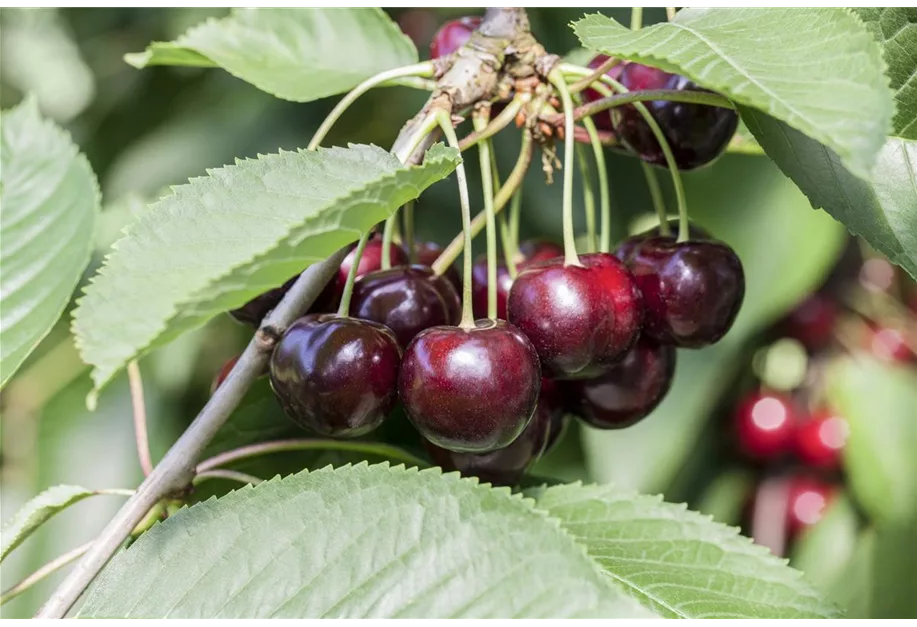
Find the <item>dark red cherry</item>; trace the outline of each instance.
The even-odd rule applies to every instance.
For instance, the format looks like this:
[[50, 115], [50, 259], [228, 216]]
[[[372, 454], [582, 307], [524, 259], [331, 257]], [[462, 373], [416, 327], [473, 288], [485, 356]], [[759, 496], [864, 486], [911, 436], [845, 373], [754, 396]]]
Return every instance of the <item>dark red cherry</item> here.
[[475, 328], [447, 327], [434, 327], [419, 333], [405, 351], [399, 382], [400, 396], [409, 418], [424, 438], [438, 446], [452, 451], [482, 453], [506, 447], [516, 439], [530, 422], [537, 403], [541, 378], [537, 354], [529, 341], [518, 329], [503, 321], [477, 320]]
[[481, 481], [495, 485], [517, 485], [524, 474], [544, 452], [557, 408], [555, 398], [544, 398], [545, 381], [549, 381], [549, 387], [554, 384], [549, 379], [542, 379], [542, 392], [535, 412], [528, 425], [518, 437], [506, 447], [485, 453], [453, 452], [430, 443], [425, 443], [432, 460], [446, 471], [458, 471], [464, 476], [478, 477]]
[[[381, 237], [374, 237], [368, 241], [359, 262], [356, 274], [357, 279], [366, 274], [382, 268], [382, 261], [383, 243]], [[343, 260], [338, 271], [337, 283], [338, 297], [342, 291], [355, 258], [355, 250], [352, 250]], [[390, 267], [405, 265], [409, 263], [408, 256], [404, 249], [393, 242], [390, 246]]]
[[566, 427], [566, 409], [561, 389], [557, 382], [551, 379], [543, 378], [540, 393], [538, 411], [548, 411], [550, 418], [550, 422], [543, 455], [548, 453], [560, 439]]
[[698, 348], [717, 342], [731, 328], [741, 306], [745, 289], [744, 273], [741, 262], [733, 250], [726, 244], [715, 240], [689, 241], [677, 243], [674, 237], [657, 236], [644, 240], [631, 256], [628, 266], [642, 295], [645, 310], [644, 332], [661, 342], [688, 348]]
[[782, 325], [782, 330], [786, 335], [799, 341], [811, 352], [817, 352], [827, 347], [833, 341], [838, 312], [838, 305], [825, 294], [815, 293], [809, 296], [798, 305], [788, 315]]
[[[434, 242], [415, 242], [415, 252], [418, 265], [432, 266], [442, 253], [444, 249]], [[462, 290], [462, 281], [458, 270], [453, 263], [443, 274], [453, 285], [459, 294]]]
[[835, 487], [814, 477], [801, 475], [789, 478], [788, 489], [787, 524], [790, 536], [792, 537], [821, 520], [835, 495]]
[[[475, 318], [488, 318], [488, 278], [487, 259], [486, 255], [481, 255], [475, 262], [472, 269], [472, 301]], [[497, 318], [506, 320], [507, 314], [507, 302], [508, 294], [513, 282], [506, 265], [503, 261], [497, 261]]]
[[915, 355], [909, 346], [905, 330], [895, 327], [868, 323], [863, 334], [863, 342], [866, 349], [879, 359], [888, 363], [907, 363], [915, 359]]
[[210, 393], [213, 394], [216, 390], [228, 376], [240, 357], [240, 355], [236, 355], [225, 362], [214, 379], [211, 386]]
[[837, 469], [841, 464], [842, 452], [849, 434], [849, 427], [845, 419], [826, 409], [822, 409], [798, 426], [795, 435], [795, 447], [797, 456], [806, 464], [813, 467], [829, 469]]
[[482, 18], [478, 16], [466, 16], [445, 23], [435, 34], [430, 45], [431, 60], [449, 55], [461, 48], [470, 38], [472, 33], [481, 25]]
[[[591, 117], [599, 130], [612, 131], [612, 123], [610, 110], [607, 110]], [[621, 73], [626, 62], [620, 62], [607, 70], [606, 75], [615, 80], [619, 80]], [[584, 98], [587, 102], [591, 102], [601, 99], [603, 96], [596, 90], [590, 88], [583, 91]], [[605, 55], [598, 55], [589, 62], [588, 67], [594, 70], [607, 61], [609, 57]]]
[[262, 320], [281, 300], [288, 290], [292, 287], [299, 275], [295, 275], [279, 287], [269, 290], [257, 296], [240, 307], [228, 312], [238, 321], [256, 328], [260, 326]]
[[591, 426], [602, 429], [617, 429], [631, 426], [650, 414], [667, 394], [674, 376], [677, 351], [672, 346], [662, 345], [643, 335], [620, 362], [611, 366], [610, 370], [595, 378], [568, 382], [565, 387], [569, 398], [576, 399], [573, 411]]
[[[678, 168], [688, 170], [702, 166], [710, 162], [723, 152], [734, 134], [738, 123], [738, 115], [734, 110], [706, 105], [681, 103], [669, 101], [649, 101], [643, 103], [658, 123], [671, 148]], [[659, 144], [649, 127], [633, 104], [611, 109], [613, 131], [622, 142], [643, 160], [656, 165], [667, 165]], [[629, 91], [662, 90], [676, 90], [706, 91], [684, 77], [637, 63], [628, 63], [622, 69], [619, 80]]]
[[508, 303], [508, 319], [530, 339], [538, 352], [546, 376], [559, 379], [596, 377], [621, 358], [636, 340], [642, 319], [640, 296], [632, 276], [618, 259], [608, 253], [594, 253], [579, 256], [582, 266], [566, 265], [561, 257], [529, 266], [519, 273], [510, 291]]
[[401, 352], [394, 334], [383, 325], [370, 321], [324, 314], [303, 316], [289, 327], [275, 348], [270, 361], [272, 387], [287, 415], [299, 425], [325, 436], [338, 437], [356, 437], [377, 428], [397, 402], [397, 382]]
[[796, 412], [792, 400], [782, 394], [767, 392], [757, 392], [748, 395], [737, 407], [734, 417], [734, 425], [740, 451], [748, 458], [755, 461], [769, 461], [780, 457], [789, 452], [793, 445], [794, 432], [797, 422]]
[[[649, 238], [660, 236], [659, 227], [656, 226], [647, 230], [630, 236], [620, 242], [617, 246], [614, 252], [615, 256], [625, 263], [625, 265], [629, 264], [639, 245]], [[712, 239], [710, 235], [705, 229], [693, 223], [689, 223], [689, 236], [692, 241]], [[667, 223], [671, 234], [677, 235], [679, 228], [679, 219], [668, 219]]]
[[420, 331], [435, 326], [458, 324], [460, 317], [460, 299], [452, 284], [446, 278], [435, 275], [428, 266], [412, 265], [370, 272], [355, 282], [349, 313], [354, 317], [377, 322], [386, 326], [394, 333], [401, 347], [405, 348]]
[[515, 260], [517, 266], [517, 270], [521, 270], [531, 265], [563, 256], [564, 252], [563, 247], [551, 241], [537, 240], [526, 240], [520, 243], [518, 249], [518, 254]]

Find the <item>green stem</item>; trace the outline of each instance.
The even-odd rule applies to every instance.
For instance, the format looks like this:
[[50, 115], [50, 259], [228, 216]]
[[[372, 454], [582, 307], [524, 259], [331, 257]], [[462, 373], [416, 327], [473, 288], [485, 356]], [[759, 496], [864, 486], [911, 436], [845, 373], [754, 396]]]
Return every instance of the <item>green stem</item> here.
[[631, 19], [630, 28], [635, 31], [641, 29], [642, 27], [643, 10], [642, 7], [634, 7], [631, 11]]
[[510, 101], [502, 111], [490, 121], [486, 127], [474, 131], [460, 141], [459, 148], [462, 152], [476, 145], [482, 141], [490, 138], [506, 127], [513, 121], [523, 105], [528, 102], [531, 98], [530, 94], [520, 94]]
[[353, 254], [353, 261], [346, 280], [341, 299], [338, 311], [338, 316], [346, 318], [349, 314], [349, 308], [355, 280], [361, 258], [367, 243], [371, 235], [371, 231], [366, 231], [360, 239]]
[[563, 231], [565, 255], [565, 265], [581, 265], [577, 254], [576, 247], [573, 214], [573, 170], [575, 158], [574, 118], [573, 114], [574, 104], [570, 93], [560, 71], [554, 69], [548, 74], [548, 79], [556, 89], [561, 99], [565, 118], [565, 158], [563, 184]]
[[[459, 191], [463, 229], [463, 282], [462, 317], [459, 326], [466, 329], [475, 328], [475, 323], [472, 305], [472, 242], [470, 204], [467, 179], [463, 163], [460, 162], [456, 169]], [[452, 125], [451, 116], [447, 111], [441, 109], [436, 111], [436, 118], [449, 146], [459, 149], [459, 142]]]
[[413, 465], [423, 468], [430, 466], [427, 462], [396, 447], [385, 443], [351, 440], [309, 439], [294, 439], [263, 442], [234, 449], [214, 456], [198, 464], [196, 471], [197, 475], [240, 461], [268, 454], [284, 452], [312, 450], [325, 450], [349, 452], [383, 457], [409, 465]]
[[[579, 106], [574, 111], [574, 116], [576, 120], [595, 115], [609, 109], [639, 102], [654, 101], [665, 101], [689, 104], [697, 104], [735, 110], [735, 106], [730, 101], [720, 94], [687, 90], [674, 90], [660, 89], [658, 90], [645, 90], [616, 94], [609, 92], [601, 92], [604, 97]], [[605, 83], [603, 77], [598, 77], [594, 82], [590, 84], [590, 88], [597, 89], [597, 83]], [[575, 77], [579, 74], [570, 74]]]
[[510, 233], [512, 237], [512, 242], [513, 252], [517, 251], [519, 247], [519, 237], [521, 218], [521, 211], [523, 196], [523, 189], [521, 186], [513, 197], [510, 207]]
[[382, 245], [381, 257], [380, 261], [382, 270], [387, 270], [391, 268], [391, 249], [394, 232], [394, 227], [398, 214], [398, 209], [384, 222]]
[[596, 240], [596, 215], [595, 200], [589, 164], [586, 158], [585, 148], [581, 145], [577, 143], [576, 147], [577, 155], [577, 159], [582, 180], [582, 185], [588, 252], [595, 252], [597, 243]]
[[401, 212], [403, 221], [404, 239], [404, 244], [408, 251], [409, 260], [412, 264], [417, 262], [417, 254], [414, 230], [414, 201], [412, 200], [405, 204]]
[[588, 117], [583, 119], [583, 124], [589, 136], [598, 174], [598, 180], [600, 199], [601, 233], [599, 251], [604, 252], [610, 252], [611, 215], [610, 204], [610, 193], [607, 169], [602, 143], [594, 123], [592, 119]]
[[656, 214], [659, 221], [659, 230], [661, 235], [665, 236], [669, 236], [670, 232], [664, 200], [655, 170], [645, 162], [641, 161], [641, 165], [644, 173]]
[[[497, 320], [497, 263], [496, 222], [493, 204], [494, 186], [491, 146], [489, 141], [481, 141], [478, 146], [486, 220], [487, 266], [488, 292], [488, 319]], [[473, 114], [473, 124], [476, 131], [481, 131], [488, 125], [489, 113], [478, 110]]]
[[261, 478], [245, 473], [238, 471], [226, 469], [215, 469], [201, 472], [196, 475], [192, 483], [196, 486], [210, 479], [224, 479], [234, 481], [245, 484], [257, 485], [263, 482]]
[[33, 586], [52, 574], [76, 560], [86, 553], [92, 545], [91, 541], [62, 555], [47, 563], [15, 585], [4, 591], [0, 596], [0, 607], [6, 603], [29, 589]]
[[411, 76], [429, 78], [434, 76], [434, 63], [427, 61], [382, 72], [362, 82], [347, 94], [334, 108], [325, 119], [315, 134], [307, 147], [308, 150], [315, 150], [321, 143], [334, 124], [349, 107], [362, 95], [371, 89], [393, 80]]

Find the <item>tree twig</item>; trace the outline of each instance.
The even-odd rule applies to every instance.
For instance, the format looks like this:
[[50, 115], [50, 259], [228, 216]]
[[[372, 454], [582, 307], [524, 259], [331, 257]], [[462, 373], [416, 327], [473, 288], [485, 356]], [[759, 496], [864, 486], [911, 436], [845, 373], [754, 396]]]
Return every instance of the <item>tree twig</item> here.
[[145, 476], [149, 476], [153, 469], [153, 466], [150, 453], [142, 378], [137, 360], [131, 360], [127, 366], [127, 371], [129, 382], [136, 444], [139, 462]]
[[198, 485], [204, 481], [211, 479], [225, 479], [240, 482], [238, 483], [257, 485], [264, 481], [260, 478], [250, 474], [238, 471], [226, 469], [215, 469], [213, 470], [198, 473], [193, 482], [194, 485]]
[[50, 561], [22, 580], [0, 594], [0, 606], [11, 600], [45, 578], [79, 558], [88, 551], [92, 543], [88, 542]]

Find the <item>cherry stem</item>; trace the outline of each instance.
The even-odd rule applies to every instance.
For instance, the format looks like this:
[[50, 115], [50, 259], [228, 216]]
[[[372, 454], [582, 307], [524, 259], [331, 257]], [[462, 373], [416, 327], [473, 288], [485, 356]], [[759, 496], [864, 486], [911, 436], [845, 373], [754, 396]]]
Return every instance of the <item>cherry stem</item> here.
[[239, 471], [224, 469], [215, 469], [201, 472], [196, 475], [192, 483], [196, 486], [210, 479], [223, 479], [230, 480], [245, 484], [257, 485], [263, 482], [261, 478], [245, 473]]
[[576, 250], [576, 246], [573, 213], [573, 172], [575, 157], [574, 119], [573, 114], [574, 104], [570, 93], [560, 71], [556, 68], [548, 74], [548, 79], [556, 89], [560, 97], [562, 103], [565, 119], [564, 153], [565, 161], [563, 168], [563, 230], [565, 257], [565, 265], [581, 266]]
[[597, 169], [600, 201], [601, 230], [599, 251], [604, 252], [610, 252], [611, 215], [610, 204], [610, 194], [606, 163], [602, 142], [592, 118], [587, 117], [582, 121], [589, 137]]
[[[509, 274], [511, 278], [515, 279], [517, 273], [514, 258], [516, 247], [510, 233], [506, 213], [500, 212], [499, 231], [504, 260]], [[499, 170], [494, 149], [491, 141], [487, 140], [489, 146], [491, 157], [491, 167], [494, 186], [498, 193], [501, 185]]]
[[633, 7], [631, 11], [631, 15], [630, 28], [635, 31], [641, 29], [642, 27], [643, 10], [642, 7]]
[[[666, 89], [644, 90], [615, 94], [598, 90], [599, 84], [607, 82], [600, 76], [590, 87], [602, 93], [606, 97], [578, 106], [574, 111], [574, 119], [579, 120], [619, 106], [649, 101], [662, 101], [677, 102], [689, 104], [699, 104], [729, 109], [735, 109], [734, 105], [722, 95], [714, 93], [685, 90], [672, 90]], [[547, 121], [553, 123], [559, 123], [560, 115], [542, 117]], [[570, 65], [563, 64], [564, 74], [579, 75], [579, 73], [569, 73]]]
[[671, 236], [671, 231], [669, 227], [665, 204], [656, 172], [650, 165], [645, 162], [641, 161], [641, 165], [643, 170], [657, 217], [659, 221], [659, 231], [662, 236]]
[[367, 230], [361, 237], [353, 253], [353, 261], [346, 280], [337, 314], [340, 318], [349, 316], [349, 310], [353, 287], [361, 258], [371, 234], [371, 230]]
[[409, 201], [402, 209], [401, 213], [403, 221], [404, 240], [404, 244], [407, 249], [410, 263], [416, 263], [417, 259], [417, 255], [414, 230], [414, 201]]
[[463, 152], [483, 141], [490, 138], [505, 128], [515, 119], [523, 104], [530, 99], [530, 94], [520, 94], [507, 104], [503, 110], [496, 116], [492, 118], [486, 126], [475, 130], [464, 138], [459, 143], [459, 149]]
[[[487, 317], [493, 320], [497, 318], [497, 239], [495, 214], [493, 204], [494, 187], [492, 155], [490, 142], [485, 140], [479, 143], [478, 147], [486, 220], [487, 266]], [[476, 131], [482, 130], [487, 126], [489, 118], [489, 108], [476, 110], [473, 115], [473, 124]]]
[[391, 268], [391, 249], [394, 233], [394, 226], [399, 212], [397, 209], [384, 223], [380, 264], [382, 270], [387, 270]]
[[[469, 196], [467, 180], [464, 164], [460, 161], [456, 169], [463, 227], [463, 279], [462, 316], [459, 326], [468, 329], [475, 328], [475, 324], [472, 303], [472, 239]], [[459, 149], [459, 142], [452, 124], [451, 116], [448, 111], [441, 109], [436, 109], [435, 117], [449, 145], [454, 148]], [[434, 263], [439, 263], [439, 259]]]
[[312, 450], [325, 450], [350, 452], [383, 457], [409, 465], [413, 465], [423, 468], [430, 466], [427, 462], [397, 447], [385, 443], [354, 440], [309, 439], [290, 439], [264, 442], [241, 447], [221, 453], [199, 463], [195, 471], [199, 475], [229, 464], [263, 455], [284, 452]]
[[308, 145], [306, 150], [316, 150], [332, 127], [341, 116], [359, 97], [371, 89], [382, 85], [390, 81], [398, 80], [408, 77], [433, 78], [435, 72], [433, 63], [428, 61], [382, 72], [362, 82], [353, 89], [343, 98], [339, 102], [324, 120]]
[[521, 186], [513, 197], [510, 207], [510, 233], [512, 237], [513, 252], [519, 249], [519, 235], [521, 219], [521, 211], [523, 196], [523, 190]]
[[[494, 212], [499, 213], [518, 190], [522, 183], [532, 159], [534, 146], [530, 132], [524, 132], [517, 162], [510, 174], [494, 198]], [[444, 250], [433, 264], [432, 268], [437, 275], [443, 274], [457, 258], [462, 251], [464, 242], [464, 232], [457, 235]], [[482, 210], [471, 222], [471, 237], [475, 236], [485, 227], [486, 215]]]
[[590, 75], [570, 84], [568, 87], [571, 93], [575, 94], [587, 88], [600, 77], [621, 61], [614, 57], [608, 57], [601, 65], [594, 69]]
[[140, 465], [145, 476], [149, 476], [153, 469], [149, 444], [142, 378], [137, 360], [133, 360], [128, 363], [127, 368], [132, 408], [136, 446]]
[[594, 252], [596, 249], [596, 218], [595, 199], [591, 177], [590, 168], [586, 158], [585, 148], [580, 144], [576, 144], [576, 148], [579, 168], [581, 174], [586, 228], [586, 239], [588, 252]]
[[92, 542], [88, 542], [50, 561], [22, 580], [0, 594], [0, 607], [29, 589], [33, 586], [52, 574], [71, 563], [87, 552], [92, 545]]

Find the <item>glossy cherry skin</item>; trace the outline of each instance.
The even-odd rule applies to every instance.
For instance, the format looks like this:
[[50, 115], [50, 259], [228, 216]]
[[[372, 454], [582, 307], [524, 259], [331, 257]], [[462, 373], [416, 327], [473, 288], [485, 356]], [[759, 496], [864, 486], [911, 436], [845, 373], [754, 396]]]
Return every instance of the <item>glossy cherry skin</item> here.
[[[682, 170], [689, 170], [708, 164], [725, 150], [737, 127], [738, 115], [734, 110], [706, 105], [682, 103], [667, 101], [648, 101], [643, 103], [658, 123], [670, 146], [678, 168]], [[622, 142], [643, 160], [656, 165], [666, 166], [666, 162], [661, 147], [644, 119], [632, 104], [611, 109], [613, 131]], [[622, 69], [619, 80], [629, 91], [662, 90], [676, 90], [706, 91], [684, 77], [637, 63], [627, 63]]]
[[465, 453], [449, 451], [426, 442], [426, 447], [433, 461], [447, 471], [458, 471], [464, 476], [478, 477], [481, 481], [495, 485], [517, 485], [525, 473], [545, 451], [557, 408], [556, 399], [545, 398], [545, 381], [550, 387], [554, 383], [546, 378], [542, 380], [542, 391], [535, 413], [528, 425], [518, 437], [508, 446], [486, 453]]
[[[432, 267], [433, 263], [437, 260], [442, 253], [444, 249], [434, 242], [415, 242], [415, 252], [417, 263], [421, 265]], [[458, 270], [453, 263], [443, 274], [454, 286], [457, 293], [461, 293], [462, 289], [462, 280]]]
[[535, 239], [536, 240], [526, 240], [520, 243], [518, 249], [518, 253], [515, 259], [517, 270], [522, 270], [531, 265], [563, 256], [564, 252], [563, 247], [551, 241]]
[[828, 410], [822, 409], [803, 422], [797, 427], [794, 438], [796, 454], [806, 465], [817, 468], [834, 469], [840, 467], [842, 454], [849, 432], [849, 426], [843, 418]]
[[[475, 318], [488, 318], [488, 278], [487, 259], [486, 255], [481, 255], [475, 262], [472, 269], [472, 301]], [[513, 282], [506, 264], [502, 261], [497, 261], [497, 288], [496, 292], [497, 308], [497, 319], [507, 320], [507, 304], [508, 294]]]
[[620, 362], [611, 366], [610, 370], [595, 378], [568, 382], [564, 386], [569, 398], [576, 399], [573, 411], [588, 425], [601, 429], [618, 429], [632, 426], [647, 416], [654, 410], [669, 391], [675, 373], [676, 353], [674, 347], [662, 345], [642, 335]]
[[809, 296], [798, 305], [789, 313], [782, 325], [782, 331], [789, 337], [796, 339], [811, 352], [817, 352], [829, 346], [834, 338], [835, 327], [838, 316], [838, 305], [825, 294], [815, 293]]
[[760, 462], [770, 461], [781, 457], [792, 449], [794, 441], [794, 432], [798, 421], [795, 408], [791, 399], [781, 394], [769, 392], [757, 392], [748, 395], [737, 407], [734, 416], [734, 427], [740, 451], [749, 459]]
[[[615, 256], [627, 265], [629, 264], [640, 245], [648, 239], [655, 237], [660, 236], [659, 227], [657, 226], [644, 231], [630, 236], [621, 241], [616, 247], [614, 251]], [[709, 233], [701, 227], [693, 223], [689, 223], [689, 235], [691, 240], [705, 240], [712, 239]], [[667, 221], [670, 232], [673, 236], [677, 236], [679, 228], [679, 219], [670, 219]]]
[[389, 328], [395, 335], [401, 347], [405, 348], [420, 331], [435, 326], [458, 324], [460, 317], [460, 299], [452, 284], [446, 278], [435, 275], [428, 266], [412, 265], [370, 272], [355, 282], [349, 311], [353, 317], [377, 322]]
[[463, 46], [470, 39], [471, 35], [481, 24], [482, 18], [478, 16], [466, 16], [445, 23], [435, 34], [430, 45], [430, 58], [434, 59], [451, 54]]
[[567, 426], [567, 414], [561, 387], [558, 382], [547, 378], [543, 378], [539, 400], [539, 411], [547, 410], [550, 417], [550, 422], [543, 455], [547, 454], [559, 441]]
[[787, 523], [790, 537], [794, 537], [804, 530], [820, 521], [835, 495], [836, 490], [833, 486], [816, 478], [802, 475], [789, 478], [788, 487]]
[[714, 343], [723, 337], [733, 324], [743, 301], [745, 289], [744, 273], [741, 262], [733, 250], [724, 243], [713, 240], [689, 241], [677, 243], [674, 237], [657, 236], [644, 240], [632, 254], [628, 266], [642, 295], [645, 311], [644, 332], [660, 342], [687, 348], [698, 348]]
[[386, 327], [375, 322], [325, 314], [304, 316], [292, 324], [278, 343], [271, 357], [270, 370], [272, 388], [288, 416], [299, 425], [325, 436], [345, 438], [363, 435], [379, 426], [397, 402], [397, 382], [401, 352], [394, 334]]
[[632, 276], [618, 259], [608, 253], [594, 253], [579, 256], [582, 266], [565, 265], [562, 257], [531, 265], [519, 273], [510, 291], [508, 306], [509, 321], [516, 326], [531, 340], [537, 351], [546, 376], [557, 379], [588, 378], [598, 376], [621, 358], [637, 339], [641, 324], [643, 311], [638, 290]]
[[518, 437], [530, 422], [536, 407], [540, 387], [541, 375], [536, 352], [529, 341], [518, 329], [503, 321], [477, 320], [475, 328], [447, 327], [434, 327], [419, 333], [405, 351], [399, 382], [400, 397], [410, 420], [423, 437], [435, 445], [456, 452], [483, 453], [506, 447]]
[[[612, 122], [610, 109], [591, 117], [599, 130], [612, 131]], [[620, 62], [609, 69], [605, 74], [613, 79], [619, 80], [621, 73], [626, 62]], [[583, 91], [584, 99], [588, 102], [592, 102], [601, 99], [603, 96], [596, 90], [590, 88]], [[595, 70], [610, 58], [606, 55], [598, 55], [589, 62], [588, 67]]]

